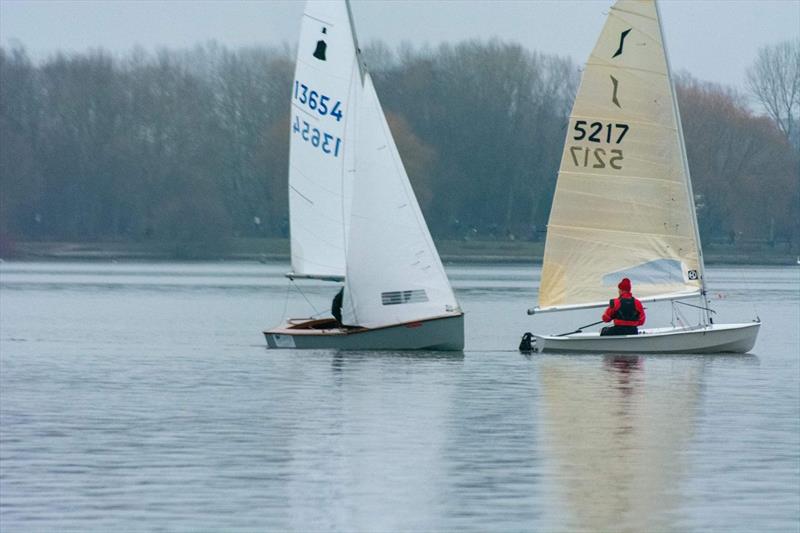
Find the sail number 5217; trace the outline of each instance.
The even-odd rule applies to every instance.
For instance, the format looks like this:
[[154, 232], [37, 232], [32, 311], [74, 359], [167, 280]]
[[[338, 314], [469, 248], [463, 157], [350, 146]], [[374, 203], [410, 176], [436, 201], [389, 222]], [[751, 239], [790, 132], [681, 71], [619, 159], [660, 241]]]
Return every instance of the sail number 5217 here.
[[623, 159], [623, 152], [619, 149], [612, 149], [607, 152], [602, 148], [594, 148], [575, 146], [569, 148], [574, 165], [578, 167], [601, 169], [608, 167], [619, 170], [623, 169], [620, 163]]
[[576, 120], [574, 127], [575, 133], [573, 140], [585, 140], [598, 143], [602, 142], [620, 144], [625, 136], [629, 128], [628, 124], [620, 123], [610, 123], [604, 124], [600, 122], [593, 122], [589, 124], [584, 120]]

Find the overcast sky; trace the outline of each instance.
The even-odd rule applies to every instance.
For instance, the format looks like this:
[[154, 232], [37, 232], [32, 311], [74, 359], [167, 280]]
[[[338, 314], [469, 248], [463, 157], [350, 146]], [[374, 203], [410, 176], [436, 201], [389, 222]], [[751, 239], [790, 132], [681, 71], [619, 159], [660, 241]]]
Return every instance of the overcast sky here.
[[[81, 51], [98, 46], [122, 55], [138, 44], [150, 50], [159, 47], [182, 48], [213, 40], [230, 47], [259, 44], [296, 43], [304, 2], [289, 0], [56, 0], [0, 0], [0, 43], [4, 46], [20, 43], [38, 60], [57, 50]], [[360, 42], [382, 39], [393, 46], [405, 41], [418, 45], [475, 38], [486, 39], [495, 37], [518, 42], [529, 49], [571, 56], [579, 64], [586, 60], [603, 24], [610, 0], [351, 0]], [[761, 46], [800, 37], [800, 0], [663, 0], [660, 5], [671, 62], [675, 71], [686, 70], [701, 79], [742, 87], [746, 69]]]

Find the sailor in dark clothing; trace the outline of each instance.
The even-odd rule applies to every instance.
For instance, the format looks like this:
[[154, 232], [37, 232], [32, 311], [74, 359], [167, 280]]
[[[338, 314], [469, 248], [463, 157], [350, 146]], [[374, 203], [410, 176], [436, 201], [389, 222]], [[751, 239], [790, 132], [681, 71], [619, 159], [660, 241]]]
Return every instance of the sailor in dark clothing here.
[[344, 286], [338, 292], [333, 299], [332, 303], [331, 312], [333, 316], [337, 321], [338, 325], [342, 326], [342, 312], [343, 298], [343, 294]]
[[619, 293], [619, 297], [611, 300], [609, 306], [605, 311], [602, 317], [603, 322], [614, 321], [614, 326], [604, 327], [601, 331], [601, 336], [614, 335], [634, 335], [638, 334], [638, 327], [644, 324], [646, 316], [641, 302], [632, 295], [631, 290], [631, 283], [628, 278], [624, 278], [618, 285]]

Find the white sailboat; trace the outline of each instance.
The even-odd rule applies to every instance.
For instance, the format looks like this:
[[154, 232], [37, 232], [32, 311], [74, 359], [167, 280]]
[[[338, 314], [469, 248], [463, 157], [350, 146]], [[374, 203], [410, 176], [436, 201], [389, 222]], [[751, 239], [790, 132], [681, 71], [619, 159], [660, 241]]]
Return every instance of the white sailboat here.
[[292, 98], [289, 183], [292, 271], [287, 277], [344, 281], [341, 325], [333, 318], [289, 319], [285, 324], [264, 332], [269, 348], [297, 348], [462, 350], [464, 342], [463, 317], [409, 181], [370, 77], [361, 59], [348, 1], [307, 1], [303, 19]]
[[536, 351], [671, 353], [747, 352], [754, 346], [760, 323], [714, 325], [706, 298], [704, 266], [684, 140], [656, 0], [619, 0], [611, 7], [605, 26], [588, 60], [572, 110], [548, 226], [538, 303], [528, 314], [606, 307], [621, 278], [628, 277], [633, 282], [634, 294], [643, 302], [700, 298], [703, 311], [696, 325], [643, 329], [635, 336], [600, 336], [598, 332], [578, 332], [562, 335], [534, 335]]

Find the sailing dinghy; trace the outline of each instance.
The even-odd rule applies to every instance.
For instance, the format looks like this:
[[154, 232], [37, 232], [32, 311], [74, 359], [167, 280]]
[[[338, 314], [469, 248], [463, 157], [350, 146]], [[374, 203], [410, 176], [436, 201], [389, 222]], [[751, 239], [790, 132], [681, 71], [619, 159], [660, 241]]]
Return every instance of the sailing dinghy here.
[[308, 1], [304, 12], [291, 103], [291, 127], [289, 183], [292, 272], [287, 277], [344, 282], [341, 325], [335, 318], [290, 319], [279, 327], [264, 331], [269, 348], [377, 350], [462, 350], [464, 343], [463, 314], [455, 297], [409, 181], [370, 77], [361, 58], [348, 1]]
[[533, 334], [535, 351], [638, 353], [690, 353], [747, 352], [754, 346], [760, 323], [714, 324], [706, 295], [704, 268], [693, 195], [682, 130], [656, 0], [618, 0], [611, 9], [601, 35], [587, 63], [572, 111], [547, 230], [538, 304], [529, 314], [606, 307], [616, 294], [616, 285], [623, 276], [632, 280], [635, 295], [643, 302], [700, 298], [698, 324], [639, 329], [639, 335], [601, 336], [598, 331], [556, 335]]

